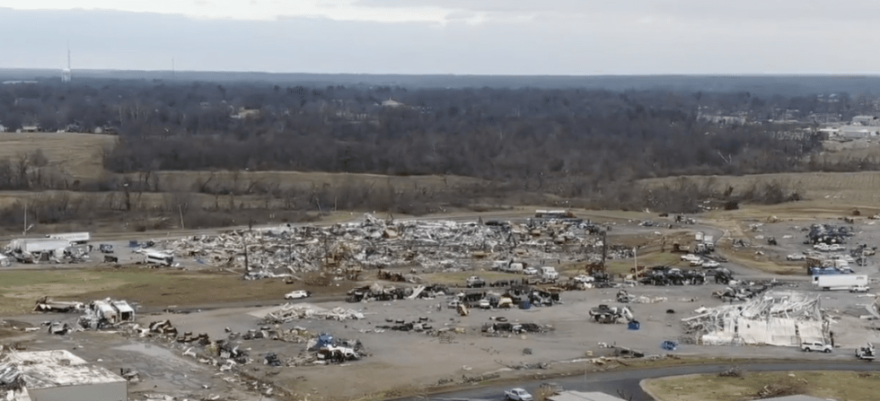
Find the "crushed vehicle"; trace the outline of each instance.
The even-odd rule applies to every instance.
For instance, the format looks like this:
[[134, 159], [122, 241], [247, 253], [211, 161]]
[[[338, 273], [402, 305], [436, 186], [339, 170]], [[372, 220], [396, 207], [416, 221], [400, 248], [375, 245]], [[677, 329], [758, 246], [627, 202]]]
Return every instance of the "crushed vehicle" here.
[[857, 348], [855, 351], [855, 355], [858, 359], [863, 360], [871, 361], [875, 359], [876, 353], [875, 355], [875, 350], [873, 344], [869, 342], [866, 346]]
[[99, 246], [99, 250], [100, 252], [105, 254], [114, 253], [114, 249], [113, 245], [107, 244], [100, 244]]
[[602, 304], [597, 307], [592, 308], [589, 313], [593, 320], [599, 323], [611, 324], [616, 323], [628, 323], [635, 320], [634, 315], [628, 306], [616, 307], [612, 307]]

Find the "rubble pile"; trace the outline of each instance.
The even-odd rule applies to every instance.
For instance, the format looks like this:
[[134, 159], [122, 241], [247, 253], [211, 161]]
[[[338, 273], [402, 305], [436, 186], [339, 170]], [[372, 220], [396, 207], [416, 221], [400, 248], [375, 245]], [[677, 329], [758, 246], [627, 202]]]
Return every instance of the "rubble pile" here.
[[281, 324], [303, 319], [322, 319], [343, 321], [344, 320], [356, 320], [365, 318], [363, 314], [354, 310], [337, 307], [331, 310], [326, 309], [307, 304], [285, 304], [277, 311], [268, 313], [262, 320], [261, 324]]
[[80, 302], [69, 302], [55, 301], [50, 298], [43, 296], [37, 300], [34, 310], [35, 312], [58, 313], [80, 313], [85, 310], [85, 305]]
[[824, 244], [828, 245], [837, 244], [842, 244], [846, 242], [846, 238], [852, 236], [853, 232], [851, 227], [843, 226], [836, 226], [825, 224], [815, 224], [811, 225], [807, 234], [807, 243], [811, 245]]
[[481, 332], [491, 335], [500, 335], [504, 333], [520, 334], [525, 333], [545, 333], [553, 330], [552, 326], [536, 324], [534, 323], [519, 323], [497, 322], [495, 323], [486, 323], [481, 328]]
[[[182, 257], [193, 257], [201, 261], [215, 265], [246, 269], [248, 278], [294, 277], [298, 274], [317, 270], [323, 266], [371, 268], [419, 266], [428, 269], [459, 269], [464, 267], [463, 259], [494, 253], [548, 259], [568, 258], [571, 254], [571, 246], [581, 246], [580, 258], [588, 252], [601, 255], [602, 241], [589, 236], [589, 226], [578, 222], [555, 220], [535, 220], [525, 224], [502, 224], [492, 225], [470, 222], [410, 220], [404, 221], [381, 220], [367, 214], [362, 222], [339, 224], [327, 227], [299, 226], [286, 225], [274, 230], [241, 230], [215, 235], [202, 235], [160, 242], [156, 245]], [[633, 250], [613, 248], [610, 257], [630, 257]], [[411, 277], [386, 272], [387, 278], [394, 281], [416, 281]], [[248, 260], [245, 267], [245, 252]]]
[[821, 311], [819, 297], [810, 298], [801, 293], [793, 292], [773, 292], [738, 305], [726, 305], [709, 309], [701, 308], [698, 315], [681, 320], [687, 334], [693, 336], [698, 344], [715, 345], [737, 344], [754, 345], [796, 346], [805, 341], [824, 341], [828, 338], [830, 319]]
[[391, 323], [394, 325], [384, 325], [376, 326], [377, 329], [384, 330], [402, 331], [407, 332], [409, 331], [420, 332], [434, 329], [429, 323], [431, 320], [425, 317], [421, 317], [415, 321], [407, 322], [404, 320], [385, 319], [387, 323]]

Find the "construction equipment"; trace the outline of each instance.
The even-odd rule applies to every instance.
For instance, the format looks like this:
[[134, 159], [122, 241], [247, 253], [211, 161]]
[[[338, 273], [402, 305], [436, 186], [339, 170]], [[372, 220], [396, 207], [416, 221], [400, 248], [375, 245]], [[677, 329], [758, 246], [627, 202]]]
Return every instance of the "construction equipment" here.
[[869, 342], [867, 346], [858, 348], [855, 350], [855, 354], [858, 359], [863, 360], [871, 361], [875, 359], [875, 353], [873, 344]]
[[778, 244], [776, 239], [774, 238], [776, 237], [768, 237], [767, 240], [767, 244], [771, 246], [777, 246]]
[[590, 315], [596, 322], [605, 324], [616, 323], [627, 323], [635, 321], [633, 313], [627, 306], [617, 307], [610, 307], [607, 305], [602, 304], [597, 307], [590, 310]]

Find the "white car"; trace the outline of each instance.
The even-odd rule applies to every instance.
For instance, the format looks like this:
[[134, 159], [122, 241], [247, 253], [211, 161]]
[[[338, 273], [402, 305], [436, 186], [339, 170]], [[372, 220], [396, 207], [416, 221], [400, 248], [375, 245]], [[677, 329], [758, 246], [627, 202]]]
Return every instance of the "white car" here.
[[832, 352], [832, 345], [821, 342], [803, 342], [801, 346], [802, 351], [809, 352], [814, 352], [812, 351], [828, 353]]
[[574, 276], [573, 281], [583, 283], [590, 283], [595, 281], [595, 278], [591, 276], [585, 275], [579, 275], [575, 277]]
[[686, 254], [681, 256], [681, 261], [692, 262], [690, 261], [700, 260], [700, 257], [692, 254]]
[[521, 401], [532, 401], [533, 399], [532, 395], [528, 393], [528, 392], [521, 388], [515, 388], [504, 392], [506, 400]]
[[707, 260], [703, 262], [701, 266], [704, 268], [716, 268], [720, 267], [720, 263], [717, 262], [713, 260]]
[[529, 267], [523, 270], [523, 274], [528, 275], [534, 275], [538, 273], [538, 271], [536, 268], [532, 267]]
[[306, 298], [310, 296], [312, 294], [308, 291], [302, 290], [297, 290], [289, 293], [284, 296], [286, 300], [299, 299]]
[[869, 290], [871, 288], [866, 285], [860, 284], [859, 285], [855, 285], [850, 288], [850, 292], [853, 293], [867, 293]]
[[487, 299], [482, 299], [478, 302], [478, 306], [482, 309], [491, 309], [491, 304], [489, 300]]
[[805, 260], [806, 256], [803, 254], [790, 254], [786, 256], [786, 259], [789, 261], [801, 261]]

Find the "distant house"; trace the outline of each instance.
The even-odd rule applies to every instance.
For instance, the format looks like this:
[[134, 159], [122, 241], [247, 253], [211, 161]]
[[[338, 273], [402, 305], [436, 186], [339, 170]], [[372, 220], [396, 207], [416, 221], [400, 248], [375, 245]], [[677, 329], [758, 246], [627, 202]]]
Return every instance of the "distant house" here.
[[852, 125], [872, 126], [876, 126], [880, 125], [880, 121], [877, 117], [869, 115], [859, 115], [852, 118]]
[[27, 125], [23, 125], [20, 130], [20, 132], [38, 132], [41, 130], [39, 124], [29, 124]]
[[238, 119], [255, 118], [260, 115], [260, 109], [250, 109], [240, 108], [237, 112], [233, 112], [229, 117], [233, 119]]
[[406, 106], [404, 104], [391, 99], [389, 99], [384, 101], [381, 104], [381, 106], [386, 107], [391, 107], [393, 108]]

